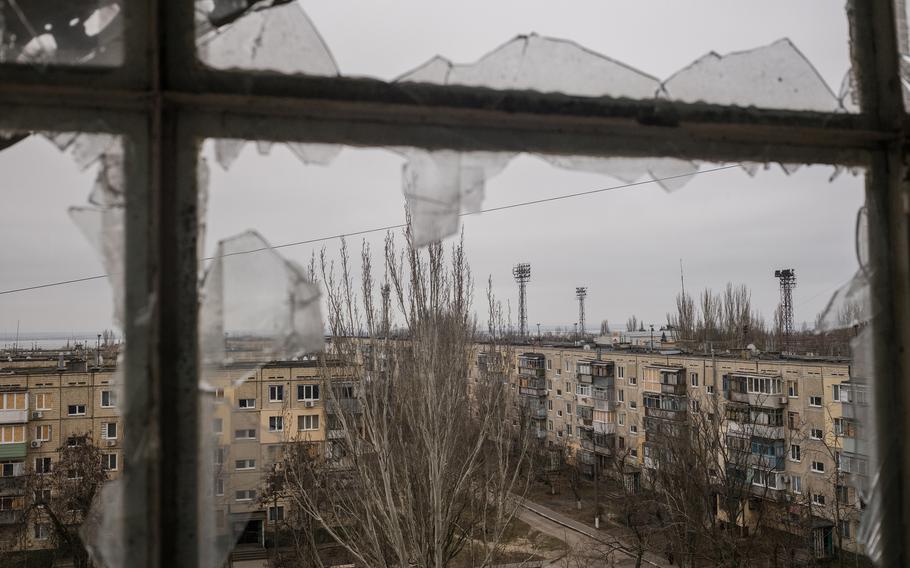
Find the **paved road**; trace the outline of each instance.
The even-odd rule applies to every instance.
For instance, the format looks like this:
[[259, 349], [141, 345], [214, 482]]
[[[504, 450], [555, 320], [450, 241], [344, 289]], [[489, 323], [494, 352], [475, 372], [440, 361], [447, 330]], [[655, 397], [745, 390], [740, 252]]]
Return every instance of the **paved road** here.
[[[635, 567], [635, 556], [632, 548], [604, 530], [596, 530], [542, 505], [525, 500], [518, 517], [537, 531], [567, 542], [572, 553], [584, 555], [591, 554], [596, 558], [603, 559], [603, 551], [612, 550], [613, 567]], [[670, 566], [665, 560], [654, 554], [646, 553], [643, 559], [643, 567], [663, 567]], [[559, 557], [551, 559], [548, 566], [564, 566], [568, 563], [564, 554]], [[576, 563], [573, 558], [567, 565], [573, 566], [577, 565], [584, 566], [589, 565], [583, 562]], [[591, 561], [590, 566], [604, 565]]]

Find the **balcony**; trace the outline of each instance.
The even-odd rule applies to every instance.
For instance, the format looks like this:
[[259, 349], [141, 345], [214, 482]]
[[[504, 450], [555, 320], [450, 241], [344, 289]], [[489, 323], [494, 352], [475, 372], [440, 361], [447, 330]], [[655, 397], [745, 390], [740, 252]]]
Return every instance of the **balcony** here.
[[27, 423], [29, 413], [26, 408], [25, 410], [0, 410], [0, 424], [12, 424]]
[[677, 421], [686, 421], [686, 409], [672, 410], [649, 407], [645, 407], [645, 416], [659, 419]]
[[0, 525], [5, 525], [18, 524], [21, 520], [19, 515], [20, 511], [14, 510], [0, 510]]
[[595, 421], [593, 424], [594, 432], [602, 434], [614, 434], [616, 430], [616, 423], [610, 423]]
[[583, 437], [581, 440], [581, 448], [589, 452], [593, 452], [594, 447], [594, 443], [592, 438], [587, 438]]
[[594, 409], [601, 411], [615, 411], [617, 406], [615, 400], [605, 399], [600, 399], [594, 398]]
[[749, 393], [730, 390], [726, 391], [728, 400], [748, 404], [752, 406], [756, 406], [778, 408], [787, 405], [789, 401], [788, 396], [781, 394]]
[[752, 436], [769, 439], [777, 440], [781, 440], [785, 439], [785, 430], [784, 426], [742, 423], [731, 420], [726, 420], [727, 433], [733, 435], [744, 437], [748, 437]]
[[536, 437], [539, 439], [546, 439], [547, 437], [547, 431], [545, 430], [537, 430], [536, 433]]
[[591, 384], [593, 381], [593, 376], [589, 373], [583, 373], [579, 372], [576, 376], [578, 382], [582, 383]]
[[547, 393], [546, 389], [544, 387], [530, 386], [520, 386], [519, 389], [519, 394], [524, 396], [537, 397], [545, 397]]
[[21, 495], [25, 482], [25, 478], [20, 471], [16, 476], [10, 476], [0, 477], [0, 495], [6, 496], [11, 495]]
[[610, 376], [602, 376], [594, 375], [593, 379], [593, 383], [595, 387], [606, 389], [613, 389], [615, 386], [615, 381], [614, 377]]
[[533, 368], [518, 366], [518, 376], [526, 378], [534, 378], [545, 379], [545, 369], [541, 368]]
[[325, 412], [331, 414], [335, 414], [343, 412], [346, 413], [354, 413], [354, 414], [362, 412], [360, 405], [360, 401], [355, 399], [347, 399], [344, 398], [336, 400], [325, 400]]
[[666, 384], [662, 383], [661, 385], [660, 392], [664, 394], [674, 395], [681, 396], [686, 394], [686, 384]]
[[0, 460], [23, 459], [26, 457], [28, 443], [22, 442], [20, 443], [12, 443], [0, 444]]
[[330, 429], [326, 431], [326, 438], [330, 440], [344, 439], [345, 435], [344, 430], [340, 429]]
[[847, 437], [845, 436], [840, 438], [840, 444], [843, 451], [848, 453], [859, 454], [864, 453], [862, 450], [862, 444], [857, 442], [857, 438], [853, 437]]

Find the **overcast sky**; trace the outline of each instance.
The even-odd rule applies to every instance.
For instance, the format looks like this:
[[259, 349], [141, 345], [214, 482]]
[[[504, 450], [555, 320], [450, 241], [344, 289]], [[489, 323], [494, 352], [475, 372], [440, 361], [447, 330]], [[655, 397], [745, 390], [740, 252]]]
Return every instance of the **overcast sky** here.
[[[679, 288], [679, 260], [684, 262], [687, 288], [721, 288], [728, 280], [750, 286], [755, 304], [769, 319], [778, 299], [774, 268], [794, 267], [800, 280], [795, 295], [796, 321], [812, 321], [831, 293], [854, 273], [853, 223], [862, 199], [862, 178], [843, 175], [830, 183], [831, 167], [805, 167], [788, 177], [775, 166], [752, 179], [739, 169], [697, 175], [682, 189], [669, 195], [655, 184], [469, 218], [464, 223], [469, 260], [478, 281], [493, 276], [497, 297], [517, 308], [517, 292], [509, 271], [516, 262], [530, 262], [529, 322], [570, 326], [577, 318], [574, 287], [588, 285], [588, 323], [592, 328], [604, 317], [619, 325], [633, 312], [647, 323], [663, 323]], [[712, 49], [721, 53], [752, 48], [789, 36], [836, 92], [849, 64], [846, 21], [841, 1], [749, 1], [649, 1], [556, 3], [543, 1], [430, 3], [423, 1], [369, 2], [308, 0], [303, 3], [344, 73], [392, 78], [439, 53], [457, 62], [470, 62], [521, 32], [568, 38], [663, 79]], [[227, 173], [212, 162], [207, 248], [211, 253], [217, 240], [252, 227], [277, 244], [401, 222], [401, 158], [385, 150], [345, 149], [330, 167], [304, 166], [282, 147], [260, 157], [250, 145]], [[85, 203], [94, 173], [77, 171], [71, 159], [37, 137], [0, 153], [4, 205], [0, 210], [1, 289], [103, 273], [100, 263], [66, 214], [66, 207]], [[109, 284], [102, 280], [0, 297], [0, 333], [14, 333], [18, 319], [24, 331], [92, 331], [111, 326]], [[486, 207], [617, 185], [610, 177], [555, 169], [535, 157], [522, 156], [487, 184]], [[304, 262], [314, 249], [300, 246], [281, 253]], [[382, 234], [369, 238], [378, 251]]]

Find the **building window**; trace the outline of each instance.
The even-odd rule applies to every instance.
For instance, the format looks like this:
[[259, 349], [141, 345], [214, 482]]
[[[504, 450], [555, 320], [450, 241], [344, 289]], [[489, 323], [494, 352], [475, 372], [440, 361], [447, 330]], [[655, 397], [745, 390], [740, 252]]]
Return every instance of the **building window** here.
[[556, 433], [557, 438], [562, 438], [563, 436], [563, 434], [561, 430], [557, 430]]
[[797, 475], [790, 475], [790, 489], [792, 493], [799, 494], [801, 493], [801, 477]]
[[43, 523], [38, 523], [34, 525], [34, 529], [33, 536], [35, 540], [46, 540], [49, 538], [50, 530], [48, 525]]
[[216, 477], [214, 481], [214, 487], [215, 495], [220, 496], [224, 496], [224, 479], [220, 477]]
[[794, 380], [788, 380], [787, 382], [788, 392], [788, 396], [792, 398], [796, 398], [799, 396], [798, 381]]
[[781, 380], [776, 378], [754, 377], [747, 377], [747, 392], [751, 394], [767, 394], [772, 395], [781, 393]]
[[846, 520], [839, 520], [839, 533], [841, 537], [849, 539], [851, 537], [850, 522]]
[[630, 400], [629, 403], [630, 410], [637, 410], [637, 401], [633, 399], [634, 400]]
[[700, 401], [696, 399], [692, 399], [690, 404], [692, 412], [699, 412], [700, 410]]
[[699, 377], [698, 373], [694, 372], [690, 373], [690, 385], [693, 387], [698, 387], [699, 385]]
[[319, 415], [304, 415], [298, 416], [298, 431], [310, 431], [319, 429]]
[[556, 376], [561, 376], [561, 370], [562, 369], [558, 368], [556, 370]]
[[101, 393], [101, 407], [106, 408], [110, 408], [116, 406], [116, 397], [114, 391], [108, 390], [102, 390]]
[[117, 439], [117, 423], [101, 423], [101, 435], [102, 439]]
[[255, 469], [256, 465], [256, 459], [243, 459], [235, 461], [235, 470], [251, 470]]
[[822, 397], [820, 396], [810, 396], [809, 401], [809, 406], [812, 407], [821, 407], [822, 405]]
[[269, 416], [269, 432], [279, 432], [283, 431], [283, 416]]
[[50, 441], [52, 436], [52, 425], [39, 425], [36, 428], [35, 440], [40, 441]]
[[567, 424], [566, 427], [566, 432], [568, 436], [572, 436], [573, 434], [573, 428], [571, 424]]
[[813, 428], [811, 429], [810, 430], [810, 438], [813, 440], [822, 440], [823, 438], [823, 432], [821, 429]]
[[212, 428], [214, 433], [219, 434], [223, 432], [223, 418], [214, 418]]
[[572, 405], [570, 402], [566, 402], [565, 405], [565, 409], [567, 414], [571, 415], [572, 411]]
[[547, 390], [553, 390], [553, 381], [551, 380], [547, 380]]
[[284, 389], [283, 385], [269, 385], [269, 402], [279, 402], [283, 401], [283, 397]]
[[630, 456], [633, 457], [637, 458], [638, 456], [638, 452], [637, 448], [634, 448], [630, 449]]
[[552, 400], [548, 400], [547, 403], [548, 407], [548, 411], [552, 411], [553, 409], [553, 402]]
[[0, 410], [26, 410], [26, 393], [23, 392], [19, 393], [3, 393], [0, 397]]
[[841, 384], [832, 385], [832, 392], [833, 390], [832, 400], [836, 402], [849, 402], [848, 389], [842, 388]]
[[214, 454], [213, 464], [219, 466], [223, 465], [225, 457], [226, 451], [225, 447], [219, 447], [215, 449]]
[[320, 399], [320, 388], [318, 384], [297, 385], [297, 401], [311, 401]]
[[39, 393], [34, 395], [35, 401], [35, 410], [51, 410], [51, 398], [50, 394], [46, 393]]
[[6, 444], [21, 443], [25, 442], [25, 425], [19, 426], [4, 426], [0, 427], [0, 444]]
[[557, 415], [558, 417], [562, 417], [563, 415], [563, 411], [561, 410], [557, 410]]
[[552, 362], [550, 358], [546, 359], [546, 369], [548, 370], [552, 370]]
[[620, 449], [624, 449], [625, 447], [625, 438], [620, 436], [619, 438], [618, 436], [618, 448]]
[[102, 454], [102, 466], [104, 470], [112, 471], [116, 471], [118, 466], [117, 455], [116, 453], [110, 453], [108, 454]]
[[268, 518], [270, 522], [282, 522], [284, 519], [284, 506], [270, 506], [268, 509]]
[[591, 386], [589, 385], [578, 383], [580, 384], [576, 384], [576, 395], [584, 397], [591, 397]]
[[825, 464], [822, 462], [816, 461], [812, 461], [811, 466], [811, 471], [817, 473], [824, 473], [825, 471]]
[[791, 444], [790, 449], [790, 460], [797, 462], [801, 461], [801, 447], [796, 444]]
[[50, 457], [38, 457], [40, 458], [35, 458], [34, 463], [35, 472], [39, 474], [44, 474], [51, 473], [52, 467], [52, 461]]
[[566, 371], [570, 371], [570, 361], [566, 360], [564, 363], [564, 370]]
[[242, 409], [254, 409], [256, 406], [255, 402], [255, 398], [244, 398], [238, 400], [238, 407]]
[[256, 429], [240, 429], [235, 431], [235, 439], [255, 439], [256, 435]]
[[637, 434], [638, 432], [638, 426], [635, 424], [630, 424], [629, 429], [630, 433], [633, 434]]
[[215, 388], [214, 391], [214, 398], [217, 399], [224, 399], [225, 395], [225, 389], [223, 388]]
[[814, 493], [813, 495], [812, 493], [812, 503], [816, 505], [823, 506], [825, 505], [826, 501], [825, 496], [821, 494]]
[[637, 378], [635, 377], [629, 377], [628, 380], [628, 384], [631, 386], [636, 386], [637, 384]]
[[706, 389], [707, 394], [715, 394], [715, 387], [712, 385], [708, 385], [707, 384]]
[[235, 492], [235, 501], [252, 501], [256, 496], [256, 490], [251, 490], [239, 490]]
[[618, 401], [620, 402], [624, 402], [624, 391], [623, 389], [619, 389], [618, 392]]
[[625, 424], [625, 414], [623, 413], [619, 413], [618, 416], [618, 423], [621, 427], [622, 426]]
[[620, 378], [624, 378], [624, 366], [619, 366], [617, 370], [619, 379]]
[[82, 405], [68, 405], [68, 416], [84, 416], [86, 413], [86, 407], [83, 403]]
[[548, 425], [547, 427], [549, 431], [553, 431], [554, 429], [553, 421], [552, 420], [548, 420]]

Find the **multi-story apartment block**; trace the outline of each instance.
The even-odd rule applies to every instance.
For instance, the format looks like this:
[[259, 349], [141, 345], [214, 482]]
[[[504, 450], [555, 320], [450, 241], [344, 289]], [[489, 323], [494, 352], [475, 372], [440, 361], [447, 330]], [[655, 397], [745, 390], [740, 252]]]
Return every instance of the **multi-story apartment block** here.
[[[293, 441], [313, 444], [314, 452], [323, 452], [328, 457], [338, 457], [344, 454], [341, 426], [336, 416], [340, 408], [356, 412], [358, 403], [355, 396], [353, 376], [343, 366], [313, 359], [300, 361], [272, 362], [262, 365], [244, 363], [214, 370], [212, 384], [216, 385], [213, 390], [212, 423], [214, 518], [217, 526], [239, 535], [240, 542], [263, 543], [270, 525], [284, 521], [286, 504], [280, 500], [268, 503], [262, 501], [262, 492], [272, 467], [283, 458], [282, 448]], [[334, 389], [333, 396], [329, 396], [327, 389]]]
[[[12, 366], [0, 373], [0, 545], [9, 548], [44, 548], [49, 546], [49, 526], [45, 515], [38, 511], [26, 518], [22, 514], [26, 504], [25, 493], [27, 476], [47, 474], [53, 471], [60, 458], [60, 449], [76, 444], [76, 440], [86, 436], [98, 447], [102, 465], [110, 479], [118, 478], [122, 469], [122, 428], [113, 368], [89, 368], [84, 361], [60, 361], [55, 365], [53, 360], [47, 360], [43, 367], [32, 363]], [[26, 522], [33, 526], [22, 526]]]
[[856, 538], [861, 502], [856, 488], [866, 472], [867, 459], [857, 441], [860, 422], [856, 406], [865, 404], [864, 385], [851, 378], [848, 361], [828, 359], [765, 358], [747, 352], [744, 357], [604, 349], [535, 346], [531, 352], [516, 352], [516, 373], [511, 380], [518, 404], [528, 414], [542, 443], [559, 452], [569, 449], [579, 467], [589, 474], [608, 471], [612, 459], [623, 458], [633, 485], [656, 473], [668, 451], [685, 451], [696, 425], [719, 449], [718, 463], [727, 465], [726, 477], [741, 480], [751, 489], [742, 524], [751, 523], [760, 502], [778, 503], [781, 515], [793, 515], [796, 510], [806, 511], [816, 554], [830, 554], [838, 539], [847, 550], [859, 551]]

